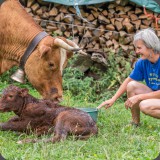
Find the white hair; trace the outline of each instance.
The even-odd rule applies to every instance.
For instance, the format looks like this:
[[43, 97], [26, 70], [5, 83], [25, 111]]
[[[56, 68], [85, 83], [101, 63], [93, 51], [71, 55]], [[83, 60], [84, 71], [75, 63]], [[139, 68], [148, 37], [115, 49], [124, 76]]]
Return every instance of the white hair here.
[[148, 29], [143, 29], [139, 31], [135, 34], [133, 42], [135, 46], [135, 42], [138, 40], [142, 40], [147, 48], [153, 49], [154, 53], [160, 53], [160, 41], [156, 34], [155, 35], [155, 31], [151, 28], [146, 28]]

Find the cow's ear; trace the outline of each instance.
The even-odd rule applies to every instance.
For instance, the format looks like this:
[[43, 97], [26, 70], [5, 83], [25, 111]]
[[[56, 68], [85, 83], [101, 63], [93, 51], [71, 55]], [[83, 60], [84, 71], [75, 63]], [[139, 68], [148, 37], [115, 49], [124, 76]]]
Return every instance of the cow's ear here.
[[26, 89], [21, 89], [20, 93], [21, 97], [26, 97], [27, 96], [29, 91], [27, 90], [29, 89], [24, 88]]
[[41, 58], [49, 52], [51, 51], [51, 47], [49, 47], [45, 45], [42, 45], [39, 47], [40, 57]]

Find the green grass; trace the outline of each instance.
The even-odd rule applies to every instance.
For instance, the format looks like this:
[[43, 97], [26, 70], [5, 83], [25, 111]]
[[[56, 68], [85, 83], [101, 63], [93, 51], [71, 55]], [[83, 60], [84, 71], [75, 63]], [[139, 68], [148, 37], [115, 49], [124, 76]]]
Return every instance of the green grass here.
[[[159, 120], [150, 117], [145, 115], [141, 114], [141, 120], [142, 124], [141, 127], [137, 128], [134, 127], [129, 124], [131, 119], [130, 111], [126, 110], [123, 103], [118, 102], [112, 107], [107, 110], [101, 109], [99, 112], [97, 124], [99, 129], [98, 137], [92, 137], [86, 141], [76, 140], [71, 135], [66, 141], [53, 144], [51, 143], [46, 143], [42, 142], [33, 144], [34, 143], [21, 145], [16, 143], [19, 140], [29, 137], [35, 137], [35, 135], [18, 134], [14, 132], [8, 132], [0, 131], [0, 153], [8, 160], [153, 160], [157, 156], [160, 151], [160, 125]], [[101, 102], [89, 103], [84, 99], [86, 98], [78, 99], [74, 98], [66, 91], [63, 104], [68, 106], [77, 107], [96, 107]], [[0, 122], [3, 122], [14, 115], [13, 113], [0, 113]], [[30, 93], [38, 97], [39, 95], [35, 90], [31, 89]], [[42, 139], [49, 136], [43, 136]], [[6, 86], [4, 84], [3, 88]]]

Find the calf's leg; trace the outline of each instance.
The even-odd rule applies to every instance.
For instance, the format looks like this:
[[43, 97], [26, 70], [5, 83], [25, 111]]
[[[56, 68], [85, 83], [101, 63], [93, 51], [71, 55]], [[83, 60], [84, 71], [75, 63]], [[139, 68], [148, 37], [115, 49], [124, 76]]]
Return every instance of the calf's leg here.
[[54, 132], [54, 136], [52, 138], [44, 139], [45, 140], [37, 139], [25, 139], [17, 142], [18, 144], [29, 143], [46, 142], [44, 143], [50, 142], [55, 143], [66, 139], [67, 136], [69, 131], [67, 131], [69, 130], [64, 128], [66, 127], [61, 121], [57, 121], [55, 125]]
[[55, 133], [53, 137], [51, 138], [43, 139], [45, 140], [39, 139], [27, 139], [21, 140], [17, 142], [18, 144], [31, 143], [43, 142], [47, 143], [50, 142], [54, 143], [58, 142], [62, 140], [65, 140], [67, 136], [67, 134], [65, 134]]
[[46, 138], [45, 142], [52, 142], [53, 143], [65, 140], [68, 135], [69, 131], [68, 128], [69, 130], [69, 128], [65, 126], [65, 123], [64, 125], [62, 120], [58, 120], [55, 125], [54, 131], [54, 135], [53, 138], [47, 139]]
[[27, 125], [29, 123], [24, 122], [26, 121], [22, 121], [18, 122], [20, 121], [16, 122], [18, 121], [11, 123], [13, 122], [8, 121], [10, 122], [0, 123], [0, 130], [5, 131], [13, 131], [22, 132], [26, 131]]

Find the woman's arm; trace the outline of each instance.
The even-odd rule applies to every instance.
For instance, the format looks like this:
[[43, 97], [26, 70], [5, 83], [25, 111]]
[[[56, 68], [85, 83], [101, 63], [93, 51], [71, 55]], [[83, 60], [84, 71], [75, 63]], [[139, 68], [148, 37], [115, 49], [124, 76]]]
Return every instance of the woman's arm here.
[[119, 88], [115, 94], [112, 98], [101, 103], [97, 108], [99, 109], [104, 106], [107, 106], [104, 108], [108, 109], [107, 108], [111, 107], [116, 100], [123, 94], [126, 92], [128, 83], [133, 80], [129, 77], [127, 78], [126, 78]]

